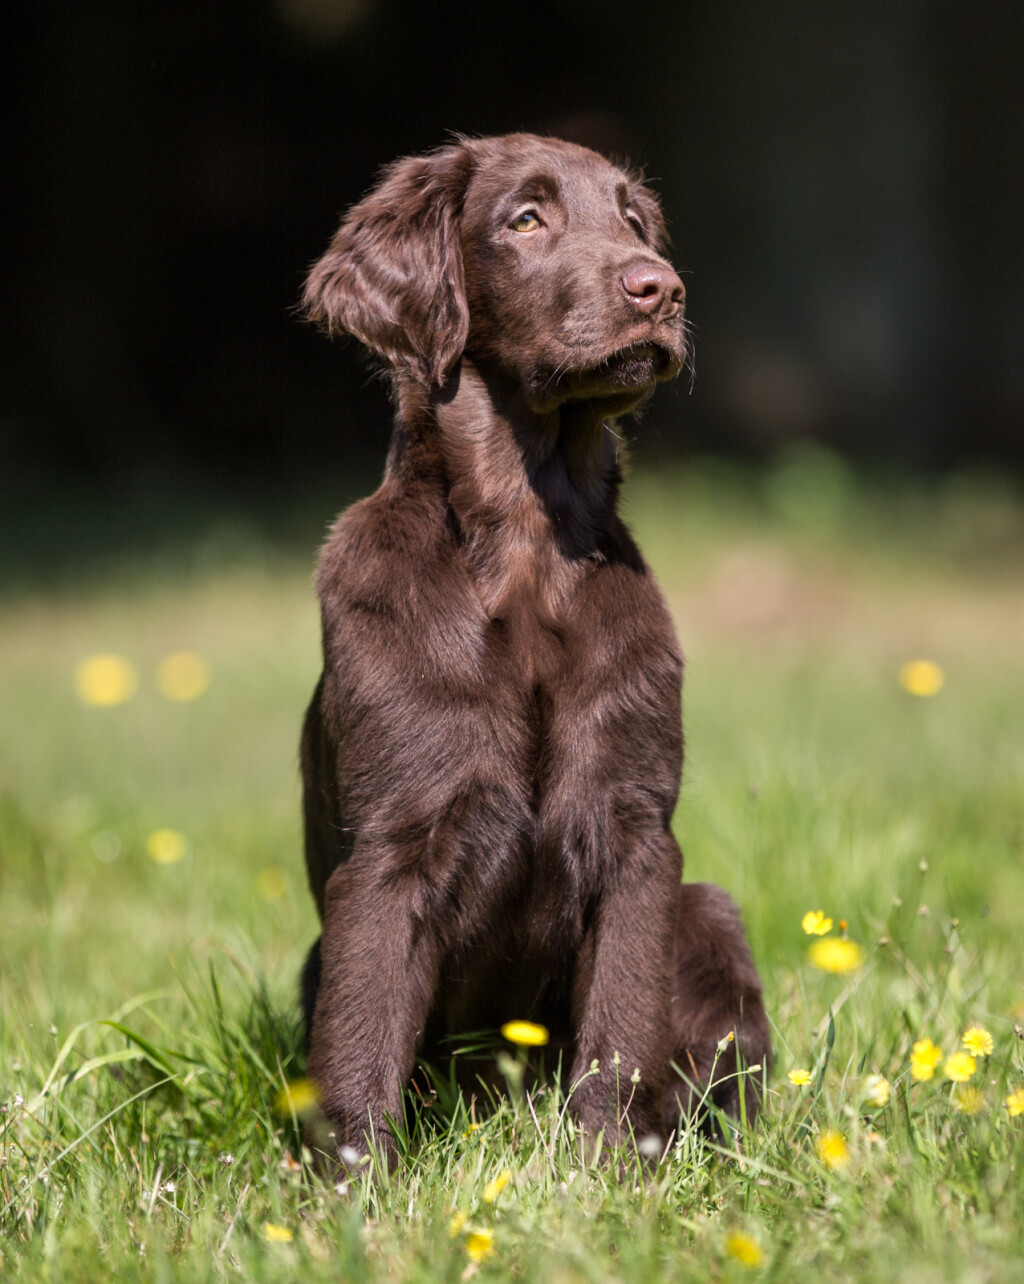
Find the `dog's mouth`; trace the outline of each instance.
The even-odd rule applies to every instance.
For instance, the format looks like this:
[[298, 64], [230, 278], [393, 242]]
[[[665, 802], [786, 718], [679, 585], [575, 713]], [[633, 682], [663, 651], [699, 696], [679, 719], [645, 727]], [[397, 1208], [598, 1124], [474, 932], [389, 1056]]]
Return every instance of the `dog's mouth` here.
[[653, 342], [641, 342], [631, 344], [614, 352], [583, 374], [585, 378], [603, 384], [613, 390], [642, 390], [651, 387], [661, 378], [665, 377], [674, 362], [673, 355], [665, 348]]
[[553, 372], [539, 372], [531, 382], [538, 404], [551, 405], [570, 400], [590, 400], [605, 403], [609, 414], [624, 414], [653, 393], [656, 383], [676, 377], [687, 361], [685, 339], [675, 346], [642, 338], [617, 348], [592, 364]]
[[683, 355], [660, 343], [642, 340], [621, 347], [573, 376], [568, 391], [571, 399], [579, 398], [600, 401], [609, 407], [609, 413], [616, 414], [626, 413], [650, 395], [658, 382], [676, 376], [683, 365]]

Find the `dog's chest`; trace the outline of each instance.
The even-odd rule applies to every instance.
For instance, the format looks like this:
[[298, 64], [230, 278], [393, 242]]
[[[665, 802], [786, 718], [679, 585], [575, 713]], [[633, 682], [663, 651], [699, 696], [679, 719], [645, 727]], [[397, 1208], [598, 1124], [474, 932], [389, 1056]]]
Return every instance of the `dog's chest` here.
[[564, 611], [555, 614], [543, 596], [532, 597], [524, 595], [505, 600], [488, 619], [484, 635], [486, 678], [489, 684], [508, 685], [520, 698], [535, 705], [543, 693], [557, 686], [567, 660], [568, 642], [572, 632], [572, 621]]

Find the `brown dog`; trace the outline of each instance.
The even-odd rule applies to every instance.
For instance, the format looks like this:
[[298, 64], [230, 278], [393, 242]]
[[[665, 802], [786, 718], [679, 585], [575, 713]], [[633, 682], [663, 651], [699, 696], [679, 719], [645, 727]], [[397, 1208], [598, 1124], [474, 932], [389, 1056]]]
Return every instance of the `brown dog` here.
[[637, 1135], [673, 1129], [692, 1094], [671, 1063], [704, 1093], [721, 1039], [737, 1031], [715, 1070], [714, 1101], [737, 1109], [737, 1053], [762, 1064], [770, 1053], [760, 986], [735, 906], [718, 887], [681, 884], [682, 858], [670, 827], [681, 775], [681, 653], [661, 592], [616, 511], [621, 444], [611, 425], [687, 362], [682, 283], [663, 255], [664, 227], [656, 197], [636, 178], [582, 147], [524, 134], [468, 140], [395, 163], [346, 218], [306, 284], [305, 309], [329, 331], [353, 334], [388, 365], [398, 406], [383, 486], [340, 517], [321, 555], [317, 585], [322, 608], [324, 671], [306, 719], [302, 745], [308, 874], [324, 928], [303, 972], [310, 1064], [333, 1147], [364, 1153], [371, 1135], [395, 1157], [388, 1119], [398, 1117], [417, 1053], [431, 1052], [444, 1036], [524, 1018], [545, 1024], [565, 1055], [579, 1124], [594, 1134], [618, 1121], [615, 1053], [625, 1076], [640, 1070], [628, 1115]]

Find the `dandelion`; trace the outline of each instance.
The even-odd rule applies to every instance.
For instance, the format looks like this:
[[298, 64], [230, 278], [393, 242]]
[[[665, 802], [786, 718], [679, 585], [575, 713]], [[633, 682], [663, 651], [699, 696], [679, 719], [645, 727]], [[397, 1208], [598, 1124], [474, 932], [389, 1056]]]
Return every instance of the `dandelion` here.
[[1005, 1105], [1011, 1117], [1017, 1117], [1024, 1114], [1024, 1087], [1016, 1089], [1005, 1097]]
[[493, 1203], [513, 1178], [511, 1170], [506, 1169], [493, 1178], [485, 1187], [482, 1193], [482, 1198], [485, 1203]]
[[211, 678], [210, 666], [204, 657], [192, 651], [182, 650], [170, 654], [159, 663], [156, 673], [157, 686], [164, 697], [172, 702], [188, 702], [202, 695], [209, 686]]
[[804, 932], [809, 935], [824, 935], [831, 931], [833, 924], [833, 920], [825, 916], [822, 910], [806, 912], [801, 920], [801, 926]]
[[976, 1070], [976, 1063], [975, 1058], [965, 1051], [955, 1051], [946, 1059], [943, 1069], [945, 1076], [954, 1082], [961, 1083], [968, 1081], [974, 1074]]
[[278, 1114], [284, 1116], [300, 1116], [308, 1112], [316, 1105], [318, 1098], [318, 1091], [315, 1084], [306, 1078], [300, 1078], [289, 1082], [277, 1092], [275, 1099], [275, 1108]]
[[888, 1104], [891, 1094], [891, 1086], [884, 1076], [877, 1074], [871, 1074], [864, 1079], [862, 1087], [863, 1098], [866, 1103], [877, 1108], [883, 1108]]
[[480, 1262], [491, 1255], [494, 1251], [494, 1231], [488, 1228], [471, 1229], [465, 1241], [465, 1251], [472, 1262]]
[[933, 661], [918, 659], [905, 663], [899, 670], [898, 679], [904, 690], [913, 695], [924, 698], [933, 696], [941, 690], [945, 683], [945, 674], [941, 667]]
[[964, 1033], [962, 1040], [963, 1047], [975, 1057], [987, 1057], [994, 1051], [994, 1042], [991, 1034], [981, 1026], [973, 1026]]
[[754, 1238], [742, 1232], [733, 1232], [727, 1237], [725, 1246], [727, 1254], [745, 1266], [752, 1268], [760, 1267], [765, 1260], [763, 1251]]
[[953, 1097], [953, 1105], [959, 1112], [972, 1116], [977, 1115], [985, 1107], [985, 1100], [983, 1092], [978, 1088], [972, 1085], [958, 1084]]
[[130, 661], [118, 654], [96, 654], [82, 661], [75, 669], [74, 684], [81, 701], [91, 706], [98, 707], [114, 706], [130, 699], [136, 692], [138, 685], [137, 671]]
[[146, 849], [152, 860], [160, 864], [170, 864], [175, 863], [183, 858], [187, 850], [187, 841], [181, 833], [172, 829], [160, 829], [151, 833], [146, 840]]
[[815, 1150], [822, 1163], [830, 1170], [838, 1170], [843, 1168], [849, 1163], [849, 1150], [845, 1139], [842, 1134], [834, 1130], [826, 1130], [815, 1139]]
[[520, 1047], [537, 1047], [547, 1045], [549, 1038], [549, 1033], [546, 1027], [527, 1021], [515, 1020], [504, 1024], [501, 1028], [502, 1035], [510, 1042]]
[[808, 958], [812, 965], [823, 971], [834, 974], [847, 975], [857, 970], [864, 962], [864, 952], [856, 942], [840, 938], [829, 938], [816, 941], [808, 949]]
[[807, 1085], [811, 1080], [811, 1072], [807, 1069], [801, 1068], [797, 1068], [788, 1072], [787, 1076], [789, 1080], [794, 1086], [801, 1087]]
[[460, 1209], [454, 1213], [449, 1222], [448, 1231], [450, 1238], [457, 1238], [464, 1228], [468, 1219], [468, 1213]]
[[275, 901], [284, 896], [287, 889], [287, 881], [283, 873], [275, 868], [269, 868], [262, 870], [255, 878], [255, 889], [260, 898], [269, 902]]
[[911, 1076], [917, 1081], [927, 1081], [932, 1079], [936, 1068], [943, 1061], [943, 1053], [933, 1042], [930, 1038], [924, 1038], [914, 1043], [911, 1053], [910, 1062]]
[[269, 1222], [265, 1222], [263, 1229], [263, 1238], [266, 1242], [275, 1243], [287, 1243], [293, 1241], [293, 1233], [289, 1228]]

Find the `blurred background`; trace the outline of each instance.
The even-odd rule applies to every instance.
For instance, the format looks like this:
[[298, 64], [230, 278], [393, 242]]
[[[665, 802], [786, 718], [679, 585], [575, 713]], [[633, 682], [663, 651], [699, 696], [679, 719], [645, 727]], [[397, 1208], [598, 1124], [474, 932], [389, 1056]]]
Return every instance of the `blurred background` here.
[[[129, 515], [134, 496], [178, 495], [180, 517], [200, 499], [243, 506], [255, 517], [330, 481], [339, 500], [377, 475], [385, 447], [390, 408], [355, 350], [329, 344], [293, 316], [306, 266], [323, 250], [339, 216], [392, 157], [437, 145], [451, 131], [482, 133], [526, 129], [563, 135], [643, 165], [663, 197], [697, 335], [695, 388], [662, 392], [635, 437], [639, 463], [710, 453], [769, 462], [799, 443], [819, 443], [862, 469], [934, 475], [958, 467], [1019, 470], [1024, 463], [1024, 235], [1023, 8], [999, 3], [720, 4], [653, 0], [637, 12], [616, 4], [553, 0], [541, 9], [400, 0], [182, 0], [158, 5], [73, 0], [22, 7], [4, 88], [7, 121], [3, 296], [9, 309], [0, 368], [3, 496], [20, 516], [18, 538], [59, 559], [65, 522], [80, 552], [98, 524], [81, 520], [83, 503]], [[134, 537], [128, 520], [106, 542]]]

